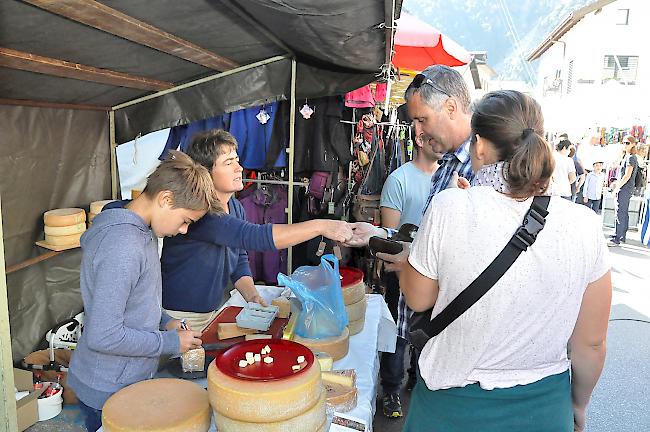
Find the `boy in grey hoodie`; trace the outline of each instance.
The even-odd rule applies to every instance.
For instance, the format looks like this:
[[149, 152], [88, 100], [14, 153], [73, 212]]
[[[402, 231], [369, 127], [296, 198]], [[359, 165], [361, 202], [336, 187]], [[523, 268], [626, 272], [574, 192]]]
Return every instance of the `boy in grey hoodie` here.
[[82, 257], [80, 282], [85, 314], [85, 327], [70, 365], [68, 383], [78, 396], [81, 410], [86, 414], [86, 426], [89, 431], [96, 431], [101, 425], [101, 409], [108, 398], [123, 387], [154, 377], [160, 356], [178, 354], [201, 346], [200, 332], [180, 329], [180, 323], [162, 312], [162, 282], [157, 237], [185, 234], [190, 223], [197, 221], [207, 212], [220, 208], [209, 172], [183, 153], [171, 152], [170, 158], [162, 162], [150, 177], [143, 193], [125, 208], [103, 211], [93, 221], [93, 226], [81, 237]]

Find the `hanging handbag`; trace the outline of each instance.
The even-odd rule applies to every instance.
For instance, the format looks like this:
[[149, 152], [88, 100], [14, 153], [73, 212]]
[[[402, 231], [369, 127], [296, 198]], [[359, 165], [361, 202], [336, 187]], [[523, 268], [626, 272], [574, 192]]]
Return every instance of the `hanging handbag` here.
[[455, 298], [436, 316], [431, 320], [432, 308], [426, 311], [414, 314], [410, 320], [409, 333], [410, 343], [420, 352], [429, 340], [439, 334], [454, 321], [485, 295], [506, 272], [518, 258], [520, 254], [534, 243], [538, 234], [544, 227], [548, 213], [547, 209], [550, 201], [550, 196], [536, 196], [533, 200], [531, 207], [525, 215], [523, 223], [518, 229], [501, 252], [476, 279]]

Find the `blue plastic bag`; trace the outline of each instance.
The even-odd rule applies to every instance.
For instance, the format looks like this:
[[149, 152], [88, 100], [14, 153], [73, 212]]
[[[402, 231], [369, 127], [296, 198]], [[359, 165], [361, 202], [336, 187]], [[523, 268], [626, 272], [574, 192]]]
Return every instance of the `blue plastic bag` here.
[[295, 333], [302, 338], [319, 339], [340, 336], [348, 324], [348, 320], [341, 288], [338, 259], [333, 254], [328, 254], [321, 257], [321, 264], [317, 266], [302, 266], [295, 270], [291, 276], [287, 276], [281, 273], [278, 274], [278, 285], [289, 287], [300, 301], [302, 306], [302, 310], [296, 324]]

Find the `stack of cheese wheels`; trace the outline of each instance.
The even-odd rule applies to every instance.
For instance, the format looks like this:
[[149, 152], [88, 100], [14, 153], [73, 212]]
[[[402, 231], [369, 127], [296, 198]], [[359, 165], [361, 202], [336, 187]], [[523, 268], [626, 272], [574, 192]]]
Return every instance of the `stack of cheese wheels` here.
[[90, 204], [90, 212], [88, 216], [88, 226], [92, 225], [92, 222], [95, 217], [100, 213], [105, 205], [109, 203], [115, 201], [113, 200], [103, 200], [99, 201], [95, 201]]
[[48, 211], [44, 213], [44, 221], [45, 243], [54, 246], [62, 247], [71, 246], [78, 246], [80, 241], [80, 237], [86, 229], [86, 215], [84, 210], [79, 208], [63, 208]]
[[311, 351], [306, 347], [292, 341], [280, 339], [252, 340], [239, 343], [218, 355], [208, 368], [208, 391], [211, 405], [214, 411], [218, 432], [280, 432], [325, 431], [327, 423], [326, 404], [326, 394], [321, 381], [321, 370]]
[[344, 266], [340, 266], [341, 284], [343, 297], [348, 316], [350, 335], [354, 335], [360, 333], [364, 328], [367, 300], [365, 295], [366, 291], [364, 280], [364, 275], [362, 271], [358, 269]]
[[211, 413], [207, 391], [193, 382], [177, 379], [162, 378], [139, 382], [126, 387], [113, 394], [104, 405], [102, 411], [102, 427], [104, 432], [133, 432], [137, 431], [160, 432], [205, 432], [210, 429]]

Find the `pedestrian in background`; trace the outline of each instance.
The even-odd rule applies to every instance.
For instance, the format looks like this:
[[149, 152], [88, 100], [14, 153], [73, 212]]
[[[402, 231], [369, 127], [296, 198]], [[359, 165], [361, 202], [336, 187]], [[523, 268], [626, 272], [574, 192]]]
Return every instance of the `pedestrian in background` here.
[[592, 171], [587, 174], [583, 191], [583, 202], [587, 207], [591, 208], [594, 212], [599, 213], [600, 205], [602, 197], [603, 187], [606, 180], [604, 172], [602, 171], [603, 167], [603, 162], [594, 162]]

